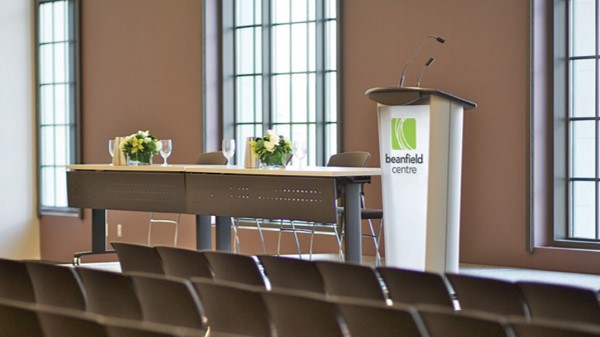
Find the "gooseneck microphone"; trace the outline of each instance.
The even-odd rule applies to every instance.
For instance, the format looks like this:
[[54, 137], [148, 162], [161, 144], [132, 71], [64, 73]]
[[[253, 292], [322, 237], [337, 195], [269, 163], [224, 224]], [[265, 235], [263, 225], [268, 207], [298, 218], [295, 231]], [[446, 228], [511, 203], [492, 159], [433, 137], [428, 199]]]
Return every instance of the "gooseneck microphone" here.
[[421, 50], [425, 45], [431, 38], [435, 39], [438, 43], [445, 43], [446, 40], [443, 37], [434, 35], [430, 35], [423, 39], [423, 40], [415, 51], [411, 56], [407, 62], [405, 63], [398, 86], [401, 87], [404, 85], [406, 73], [408, 67], [413, 60], [419, 53]]
[[424, 73], [429, 66], [434, 63], [435, 59], [436, 58], [430, 57], [426, 63], [424, 65], [420, 73], [419, 74], [417, 82], [416, 87], [420, 87], [422, 77]]

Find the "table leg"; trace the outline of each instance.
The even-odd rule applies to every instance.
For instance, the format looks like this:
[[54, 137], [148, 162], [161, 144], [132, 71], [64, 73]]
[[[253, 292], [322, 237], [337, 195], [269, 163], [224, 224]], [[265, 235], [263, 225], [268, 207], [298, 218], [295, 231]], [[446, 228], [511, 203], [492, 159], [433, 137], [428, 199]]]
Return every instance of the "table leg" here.
[[92, 236], [91, 249], [92, 253], [104, 253], [106, 250], [106, 209], [92, 209]]
[[361, 183], [347, 183], [345, 186], [345, 212], [344, 216], [345, 222], [345, 246], [346, 252], [345, 257], [347, 262], [356, 263], [361, 263], [362, 252], [361, 241], [361, 228], [360, 205], [360, 191]]
[[212, 235], [211, 220], [211, 216], [205, 215], [196, 215], [196, 246], [197, 250], [212, 250]]
[[223, 251], [231, 251], [231, 217], [227, 216], [216, 216], [216, 250]]

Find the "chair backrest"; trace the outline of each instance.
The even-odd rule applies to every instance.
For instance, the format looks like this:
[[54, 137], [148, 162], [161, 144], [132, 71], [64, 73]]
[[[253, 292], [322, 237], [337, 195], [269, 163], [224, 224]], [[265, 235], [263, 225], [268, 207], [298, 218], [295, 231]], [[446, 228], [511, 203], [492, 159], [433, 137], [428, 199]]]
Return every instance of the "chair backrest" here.
[[86, 310], [86, 301], [81, 281], [74, 268], [65, 266], [37, 261], [27, 261], [25, 264], [31, 279], [35, 294], [36, 303], [79, 310]]
[[517, 282], [526, 300], [532, 319], [543, 318], [556, 319], [596, 324], [600, 324], [600, 306], [598, 302], [597, 295], [595, 290], [564, 285], [534, 282]]
[[195, 250], [174, 247], [166, 246], [156, 246], [155, 249], [160, 257], [165, 275], [186, 278], [197, 277], [212, 278], [212, 271], [210, 270], [210, 266], [203, 252]]
[[5, 259], [0, 259], [0, 298], [35, 303], [35, 295], [33, 285], [32, 285], [28, 271], [24, 262], [15, 260]]
[[120, 273], [84, 267], [77, 267], [76, 269], [82, 281], [87, 300], [87, 310], [90, 312], [111, 317], [139, 320], [143, 319], [141, 307], [136, 294], [133, 282], [130, 276]]
[[338, 296], [377, 300], [385, 303], [386, 297], [374, 269], [367, 266], [331, 261], [316, 261], [315, 264], [321, 275], [325, 286], [325, 293], [329, 296]]
[[465, 311], [457, 311], [444, 307], [427, 305], [417, 306], [418, 313], [424, 324], [426, 330], [429, 337], [512, 337], [510, 330], [501, 316], [497, 315], [485, 314], [481, 312]]
[[402, 269], [391, 267], [378, 267], [376, 269], [383, 280], [388, 290], [388, 295], [393, 303], [414, 304], [428, 304], [445, 306], [449, 308], [454, 307], [448, 288], [443, 278], [440, 274]]
[[593, 324], [584, 324], [577, 322], [570, 322], [558, 320], [536, 319], [532, 321], [527, 319], [510, 317], [508, 323], [511, 328], [517, 337], [596, 337], [600, 336], [600, 326]]
[[53, 307], [46, 308], [37, 308], [37, 315], [40, 321], [45, 337], [77, 337], [81, 336], [90, 337], [108, 337], [108, 333], [104, 327], [100, 322], [102, 316], [83, 311], [79, 311]]
[[313, 293], [277, 289], [279, 290], [266, 291], [262, 292], [262, 296], [269, 312], [270, 317], [276, 331], [276, 336], [294, 337], [317, 336], [340, 337], [344, 336], [342, 329], [342, 319], [338, 312], [334, 303], [326, 301], [323, 296]]
[[369, 152], [361, 151], [349, 151], [335, 154], [331, 156], [328, 161], [327, 166], [344, 167], [364, 167], [371, 156]]
[[142, 309], [144, 321], [147, 321], [197, 330], [203, 330], [207, 329], [205, 315], [197, 295], [191, 285], [190, 281], [179, 278], [160, 276], [151, 274], [131, 273], [136, 292]]
[[[149, 322], [139, 322], [127, 320], [104, 319], [103, 324], [110, 337], [184, 337], [197, 336], [195, 335], [186, 335], [187, 330], [169, 326], [165, 326], [160, 324]], [[205, 335], [198, 335], [198, 337], [202, 337]]]
[[424, 327], [415, 309], [409, 306], [397, 307], [391, 307], [384, 304], [376, 304], [370, 301], [353, 300], [336, 301], [336, 305], [352, 337], [395, 337], [399, 336], [406, 337], [420, 337], [424, 336]]
[[220, 251], [203, 251], [209, 263], [215, 280], [221, 280], [241, 283], [249, 285], [266, 287], [265, 280], [254, 258], [250, 256]]
[[0, 337], [45, 337], [33, 303], [27, 303], [4, 299], [0, 299]]
[[122, 272], [139, 272], [156, 274], [160, 275], [164, 275], [164, 271], [162, 266], [162, 262], [157, 252], [153, 247], [144, 245], [120, 242], [112, 242], [111, 244], [116, 252], [120, 263]]
[[446, 273], [446, 277], [454, 290], [456, 296], [460, 305], [461, 309], [478, 310], [485, 311], [507, 316], [517, 316], [528, 317], [528, 310], [522, 293], [517, 284], [511, 282], [500, 280], [461, 274], [456, 274]]
[[223, 165], [227, 164], [227, 158], [223, 155], [221, 151], [216, 151], [212, 152], [208, 152], [200, 153], [197, 158], [195, 162], [195, 164], [202, 165]]
[[272, 335], [268, 311], [260, 294], [265, 288], [224, 281], [217, 281], [210, 279], [192, 278], [193, 285], [199, 295], [207, 316], [211, 333], [227, 333], [239, 335], [247, 335], [257, 337], [269, 337]]
[[325, 294], [325, 289], [322, 277], [314, 262], [306, 260], [270, 255], [259, 255], [258, 258], [263, 267], [268, 280], [272, 288], [294, 289], [301, 291], [308, 291]]

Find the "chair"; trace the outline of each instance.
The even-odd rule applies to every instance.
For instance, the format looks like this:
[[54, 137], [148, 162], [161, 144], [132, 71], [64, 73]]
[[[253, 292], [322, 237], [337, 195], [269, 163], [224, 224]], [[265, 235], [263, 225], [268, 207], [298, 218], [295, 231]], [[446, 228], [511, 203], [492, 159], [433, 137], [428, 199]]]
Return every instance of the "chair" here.
[[529, 317], [528, 309], [523, 296], [517, 284], [511, 282], [488, 278], [459, 274], [446, 273], [446, 277], [453, 288], [461, 309], [477, 310], [491, 312], [499, 315]]
[[203, 251], [210, 265], [215, 280], [221, 280], [240, 283], [255, 286], [266, 287], [265, 279], [256, 262], [253, 257], [250, 256], [219, 251]]
[[35, 295], [36, 303], [41, 304], [73, 309], [82, 311], [86, 309], [86, 301], [80, 278], [74, 268], [38, 261], [26, 261], [25, 264], [31, 280]]
[[24, 262], [15, 260], [5, 259], [0, 259], [0, 285], [0, 298], [33, 303], [35, 302], [35, 295], [33, 285], [32, 285], [28, 271]]
[[574, 322], [570, 322], [557, 320], [539, 319], [532, 321], [521, 318], [509, 318], [508, 323], [516, 337], [596, 337], [600, 336], [600, 329], [597, 325]]
[[325, 294], [325, 288], [323, 280], [314, 262], [293, 258], [269, 255], [258, 255], [258, 259], [263, 268], [270, 285], [272, 289], [276, 289], [280, 288], [314, 292], [316, 293]]
[[239, 335], [246, 335], [256, 337], [271, 337], [271, 327], [268, 312], [260, 294], [265, 288], [224, 281], [217, 281], [210, 279], [192, 278], [193, 285], [199, 295], [207, 316], [209, 326], [211, 335], [214, 333], [227, 333]]
[[450, 308], [454, 308], [454, 306], [448, 288], [443, 278], [440, 274], [402, 269], [391, 267], [377, 267], [376, 269], [383, 280], [387, 288], [389, 297], [395, 305], [396, 303], [413, 304], [430, 304], [444, 306]]
[[334, 303], [326, 301], [324, 297], [311, 293], [280, 289], [278, 290], [266, 291], [262, 293], [262, 297], [267, 307], [271, 320], [275, 327], [276, 335], [282, 337], [296, 337], [317, 336], [340, 337], [345, 336], [342, 319]]
[[[148, 229], [147, 242], [148, 247], [152, 245], [152, 228], [154, 224], [172, 224], [174, 228], [174, 237], [173, 246], [177, 246], [179, 225], [181, 217], [179, 213], [174, 214], [174, 219], [157, 218], [155, 211], [150, 214]], [[216, 151], [214, 152], [210, 152], [200, 153], [196, 159], [195, 164], [200, 165], [223, 165], [227, 164], [227, 158], [224, 157], [221, 151]]]
[[[333, 224], [311, 223], [290, 221], [288, 226], [282, 223], [278, 238], [278, 255], [280, 245], [282, 232], [290, 232], [294, 234], [299, 252], [300, 250], [299, 243], [297, 237], [297, 232], [307, 232], [311, 234], [309, 255], [311, 260], [312, 258], [315, 235], [331, 235], [335, 236], [338, 247], [339, 260], [343, 260], [343, 250], [342, 246], [343, 234], [343, 220]], [[351, 152], [345, 152], [332, 155], [328, 161], [327, 166], [346, 167], [364, 167], [371, 155], [367, 152], [361, 151], [355, 151]], [[341, 188], [338, 191], [338, 199], [342, 201]], [[338, 213], [343, 214], [343, 207], [338, 207]], [[364, 207], [364, 197], [363, 202]], [[376, 248], [378, 249], [378, 244]]]
[[76, 269], [81, 278], [86, 296], [87, 300], [87, 311], [106, 316], [126, 319], [143, 320], [142, 310], [134, 286], [133, 281], [129, 275], [120, 273], [102, 270], [83, 267], [77, 267]]
[[444, 307], [428, 305], [418, 305], [417, 310], [419, 315], [424, 324], [427, 334], [431, 337], [512, 337], [510, 330], [501, 316], [488, 314], [482, 312], [464, 311], [457, 311]]
[[193, 289], [189, 281], [179, 278], [160, 276], [151, 274], [137, 273], [130, 273], [142, 311], [144, 321], [148, 321], [182, 328], [186, 329], [186, 335], [202, 335], [207, 328], [205, 315], [197, 295]]
[[188, 279], [195, 277], [213, 278], [211, 269], [210, 271], [210, 266], [203, 252], [195, 250], [165, 246], [157, 246], [154, 247], [161, 259], [165, 275], [179, 277]]
[[594, 324], [600, 324], [600, 307], [598, 301], [597, 294], [594, 290], [570, 286], [535, 282], [517, 282], [524, 296], [533, 319], [544, 318], [582, 322]]
[[353, 299], [346, 299], [342, 301], [335, 301], [338, 310], [341, 314], [351, 336], [354, 337], [419, 337], [426, 336], [424, 326], [414, 307], [406, 306], [391, 307], [381, 303], [376, 304], [371, 301], [365, 301]]
[[357, 298], [379, 301], [384, 305], [386, 301], [386, 297], [374, 269], [367, 266], [359, 265], [330, 261], [316, 261], [314, 262], [322, 277], [325, 288], [325, 293], [329, 296], [337, 296]]
[[45, 337], [39, 320], [33, 304], [11, 300], [1, 299], [0, 302], [0, 337]]
[[36, 309], [45, 337], [108, 337], [108, 334], [104, 326], [100, 323], [101, 315], [93, 314], [88, 312], [71, 310], [53, 307], [44, 307]]
[[162, 266], [162, 262], [158, 253], [154, 248], [149, 246], [122, 242], [112, 242], [111, 244], [116, 252], [120, 263], [122, 272], [140, 272], [164, 275], [164, 270]]

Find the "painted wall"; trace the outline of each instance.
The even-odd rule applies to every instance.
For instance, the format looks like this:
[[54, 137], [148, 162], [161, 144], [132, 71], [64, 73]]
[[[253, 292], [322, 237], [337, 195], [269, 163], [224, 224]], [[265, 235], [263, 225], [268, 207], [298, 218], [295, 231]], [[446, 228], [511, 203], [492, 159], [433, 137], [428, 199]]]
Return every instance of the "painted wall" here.
[[[377, 167], [378, 155], [375, 104], [363, 95], [369, 87], [397, 85], [403, 65], [424, 38], [431, 34], [442, 35], [448, 40], [445, 45], [431, 44], [424, 48], [407, 73], [407, 84], [414, 84], [423, 63], [432, 55], [437, 60], [423, 77], [422, 86], [438, 88], [477, 102], [480, 107], [465, 114], [461, 225], [461, 262], [598, 273], [599, 252], [538, 247], [533, 255], [526, 252], [526, 234], [528, 221], [529, 103], [529, 2], [520, 0], [493, 1], [471, 0], [343, 0], [343, 93], [345, 150], [368, 150], [374, 155], [369, 165]], [[105, 144], [108, 138], [146, 128], [161, 137], [172, 137], [176, 143], [171, 162], [189, 162], [200, 149], [201, 129], [201, 0], [83, 0], [83, 73], [84, 163], [109, 162]], [[54, 217], [42, 219], [42, 255], [47, 258], [69, 259], [72, 252], [89, 248], [89, 213], [83, 220]], [[109, 217], [109, 240], [114, 239], [115, 224], [126, 224], [123, 240], [144, 242], [147, 215], [128, 212], [110, 212]], [[380, 181], [376, 179], [367, 188], [368, 203], [372, 206], [380, 205]], [[193, 233], [193, 219], [186, 218], [183, 233]], [[188, 234], [184, 234], [182, 245], [193, 245]]]
[[0, 62], [0, 142], [2, 146], [0, 162], [0, 257], [11, 258], [38, 258], [40, 254], [39, 226], [36, 213], [35, 185], [35, 136], [35, 119], [34, 78], [33, 67], [34, 63], [33, 34], [33, 1], [13, 1], [1, 0], [0, 5]]

